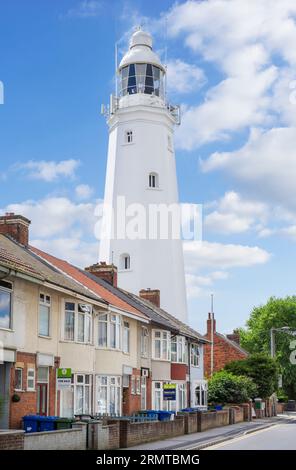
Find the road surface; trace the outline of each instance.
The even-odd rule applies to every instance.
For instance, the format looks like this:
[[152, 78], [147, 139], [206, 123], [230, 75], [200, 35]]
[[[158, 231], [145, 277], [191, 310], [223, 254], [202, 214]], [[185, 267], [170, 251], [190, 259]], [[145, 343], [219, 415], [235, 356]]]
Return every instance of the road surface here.
[[220, 444], [215, 445], [205, 448], [208, 450], [296, 450], [296, 420], [292, 420], [281, 424], [277, 424], [269, 428], [253, 432], [253, 433], [238, 437]]

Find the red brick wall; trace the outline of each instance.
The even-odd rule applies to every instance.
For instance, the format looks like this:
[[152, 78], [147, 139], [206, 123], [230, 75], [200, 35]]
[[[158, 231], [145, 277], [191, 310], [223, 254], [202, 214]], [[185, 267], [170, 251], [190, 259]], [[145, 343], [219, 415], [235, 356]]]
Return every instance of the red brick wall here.
[[[11, 398], [14, 393], [20, 396], [20, 402], [13, 402], [10, 399], [10, 428], [14, 429], [18, 429], [22, 428], [22, 417], [28, 414], [37, 414], [37, 365], [36, 363], [37, 355], [29, 353], [17, 352], [17, 362], [24, 364], [23, 373], [23, 382], [22, 387], [23, 391], [15, 391], [15, 364], [11, 369], [10, 392]], [[49, 386], [48, 401], [48, 411], [49, 415], [55, 415], [55, 401], [56, 379], [56, 369], [59, 365], [59, 358], [55, 358], [55, 367], [49, 367], [49, 381], [48, 388]], [[35, 391], [27, 391], [27, 376], [28, 364], [34, 364], [35, 368]]]
[[[224, 339], [214, 333], [214, 355], [213, 368], [214, 372], [221, 370], [228, 363], [235, 360], [245, 359], [248, 354], [241, 352]], [[204, 372], [206, 377], [209, 377], [211, 373], [211, 344], [204, 344]], [[211, 339], [210, 335], [207, 335], [206, 338]]]
[[[23, 431], [20, 431], [16, 432], [0, 433], [0, 451], [5, 450], [23, 450], [24, 448], [24, 433]], [[2, 457], [4, 461], [3, 454], [2, 456]]]
[[185, 364], [172, 363], [171, 366], [171, 380], [178, 380], [185, 381], [188, 368], [189, 367]]

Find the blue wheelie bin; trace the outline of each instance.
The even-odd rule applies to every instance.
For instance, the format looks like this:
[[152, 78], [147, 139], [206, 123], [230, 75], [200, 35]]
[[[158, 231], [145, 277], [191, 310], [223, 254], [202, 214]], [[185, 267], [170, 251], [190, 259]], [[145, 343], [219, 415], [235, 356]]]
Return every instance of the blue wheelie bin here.
[[55, 430], [55, 424], [58, 418], [59, 417], [51, 416], [43, 416], [41, 417], [40, 418], [40, 431], [51, 431]]
[[170, 421], [171, 417], [171, 413], [166, 411], [159, 411], [158, 414], [158, 420], [161, 421]]
[[23, 420], [23, 427], [26, 433], [31, 433], [40, 431], [39, 430], [39, 420], [40, 416], [38, 415], [27, 415], [22, 418]]

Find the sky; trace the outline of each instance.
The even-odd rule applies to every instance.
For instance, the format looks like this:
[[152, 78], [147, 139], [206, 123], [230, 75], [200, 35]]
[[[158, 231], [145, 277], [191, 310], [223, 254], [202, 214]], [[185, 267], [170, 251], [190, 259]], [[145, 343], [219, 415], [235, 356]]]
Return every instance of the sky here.
[[0, 0], [0, 99], [3, 90], [4, 102], [0, 106], [0, 212], [14, 211], [31, 219], [31, 244], [82, 267], [94, 263], [98, 258], [98, 240], [94, 237], [95, 205], [103, 199], [108, 137], [106, 121], [100, 114], [101, 104], [109, 102], [109, 96], [114, 90], [114, 44], [118, 43], [120, 56], [124, 53], [130, 35], [139, 24], [153, 35], [155, 49], [164, 61], [167, 47], [168, 93], [171, 102], [182, 105], [182, 124], [176, 130], [175, 143], [180, 202], [203, 204], [203, 241], [201, 245], [189, 241], [184, 243], [184, 250], [190, 324], [203, 333], [210, 304], [210, 294], [214, 293], [214, 308], [218, 330], [225, 333], [244, 325], [254, 306], [264, 303], [271, 296], [287, 296], [295, 293], [296, 195], [296, 47], [296, 0], [207, 0], [201, 1], [47, 0]]

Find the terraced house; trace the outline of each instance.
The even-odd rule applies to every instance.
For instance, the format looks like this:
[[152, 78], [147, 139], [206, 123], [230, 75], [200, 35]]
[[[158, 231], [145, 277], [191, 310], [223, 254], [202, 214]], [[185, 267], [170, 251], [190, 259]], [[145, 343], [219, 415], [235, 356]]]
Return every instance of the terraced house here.
[[[129, 415], [142, 409], [166, 409], [177, 410], [189, 406], [205, 406], [207, 383], [204, 379], [203, 368], [203, 347], [207, 340], [192, 329], [159, 307], [160, 291], [147, 289], [140, 291], [139, 296], [127, 292], [117, 287], [117, 268], [104, 263], [96, 264], [83, 270], [30, 246], [29, 241], [29, 220], [24, 217], [11, 214], [0, 217], [0, 341], [1, 346], [0, 369], [0, 428], [19, 428], [24, 414], [58, 415], [70, 417], [81, 414]], [[64, 387], [57, 385], [57, 374], [61, 369], [70, 370], [71, 383]], [[176, 399], [168, 401], [164, 395], [164, 387], [166, 383], [176, 384]]]

